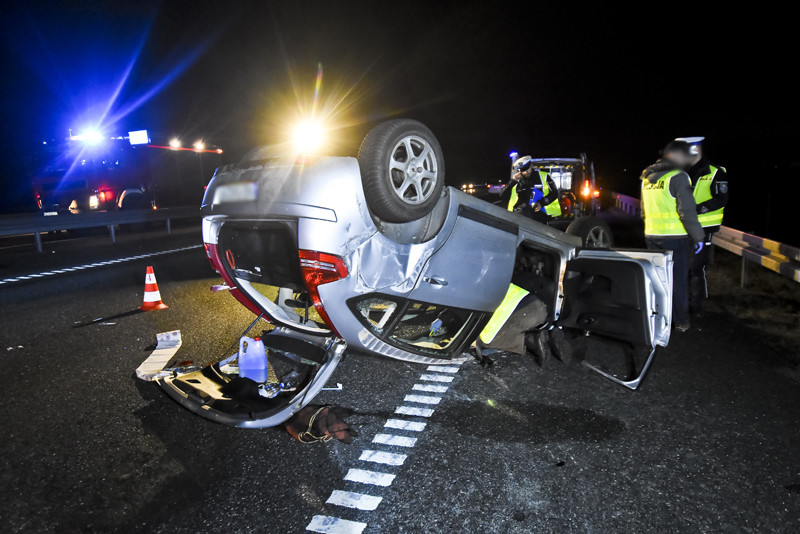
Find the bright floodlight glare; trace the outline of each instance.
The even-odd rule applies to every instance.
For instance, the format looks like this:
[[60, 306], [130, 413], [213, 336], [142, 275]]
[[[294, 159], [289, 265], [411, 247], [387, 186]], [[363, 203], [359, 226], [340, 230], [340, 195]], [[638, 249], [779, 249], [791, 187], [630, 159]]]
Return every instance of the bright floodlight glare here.
[[194, 146], [195, 150], [200, 151], [204, 150], [205, 149], [205, 145], [203, 141], [201, 140], [197, 140], [199, 141], [195, 142], [193, 146]]
[[90, 130], [83, 133], [79, 135], [75, 135], [70, 137], [71, 140], [82, 141], [94, 145], [99, 143], [103, 140], [103, 136], [99, 132], [94, 130]]
[[324, 130], [319, 122], [310, 120], [306, 120], [297, 124], [292, 131], [292, 141], [296, 149], [302, 153], [307, 154], [317, 153], [322, 147], [325, 140]]
[[182, 147], [181, 142], [178, 138], [174, 138], [170, 140], [169, 145], [171, 149], [178, 149]]

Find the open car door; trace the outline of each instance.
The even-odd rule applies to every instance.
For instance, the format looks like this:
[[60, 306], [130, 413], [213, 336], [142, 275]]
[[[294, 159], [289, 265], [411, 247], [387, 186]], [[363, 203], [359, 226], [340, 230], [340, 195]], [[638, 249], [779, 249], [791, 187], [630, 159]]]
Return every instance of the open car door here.
[[640, 371], [626, 380], [619, 379], [585, 362], [587, 366], [609, 379], [631, 389], [637, 389], [650, 365], [657, 347], [667, 345], [670, 333], [672, 302], [672, 257], [670, 253], [635, 250], [581, 250], [567, 265], [564, 281], [564, 301], [561, 317], [557, 324], [561, 327], [578, 330], [630, 343], [634, 347], [648, 350], [649, 354]]

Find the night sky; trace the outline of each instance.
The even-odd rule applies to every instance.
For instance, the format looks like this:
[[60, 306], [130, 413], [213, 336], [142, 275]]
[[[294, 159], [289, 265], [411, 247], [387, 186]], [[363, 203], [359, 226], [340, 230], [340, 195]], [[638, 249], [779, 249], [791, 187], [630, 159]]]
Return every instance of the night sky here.
[[25, 152], [43, 139], [65, 136], [68, 128], [79, 129], [104, 116], [103, 127], [116, 133], [144, 127], [160, 138], [204, 139], [225, 148], [230, 162], [252, 146], [282, 140], [290, 123], [312, 107], [315, 75], [321, 63], [323, 82], [318, 105], [340, 129], [335, 132], [341, 154], [355, 154], [362, 135], [379, 120], [394, 117], [414, 117], [429, 125], [443, 144], [449, 183], [492, 181], [506, 177], [508, 152], [513, 149], [536, 156], [572, 156], [585, 151], [595, 162], [604, 187], [635, 193], [639, 171], [658, 156], [657, 150], [675, 136], [706, 135], [706, 150], [712, 160], [728, 167], [740, 220], [764, 207], [765, 190], [746, 189], [756, 176], [762, 184], [769, 176], [771, 203], [779, 202], [798, 157], [797, 51], [788, 13], [762, 11], [755, 4], [746, 12], [705, 11], [685, 3], [642, 3], [635, 12], [603, 2], [586, 9], [561, 3], [444, 2], [259, 2], [24, 2], [3, 11], [2, 118], [1, 211], [9, 211], [24, 193]]

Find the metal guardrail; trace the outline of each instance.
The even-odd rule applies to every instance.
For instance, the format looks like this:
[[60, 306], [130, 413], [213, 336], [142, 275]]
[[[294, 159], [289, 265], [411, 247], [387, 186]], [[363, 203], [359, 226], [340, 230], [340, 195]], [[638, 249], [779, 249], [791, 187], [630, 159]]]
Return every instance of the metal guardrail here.
[[171, 233], [171, 220], [200, 217], [200, 207], [182, 207], [180, 208], [169, 208], [154, 210], [131, 210], [63, 215], [45, 217], [41, 215], [27, 215], [0, 219], [0, 236], [12, 236], [33, 234], [37, 251], [42, 253], [42, 243], [40, 234], [43, 232], [108, 227], [112, 242], [116, 242], [116, 226], [123, 224], [130, 224], [156, 222], [165, 221], [168, 234]]
[[800, 249], [771, 240], [763, 238], [724, 226], [712, 238], [712, 244], [742, 257], [740, 285], [744, 287], [749, 281], [749, 267], [751, 263], [755, 263], [796, 281], [800, 283]]
[[[722, 225], [720, 229], [712, 238], [712, 244], [742, 257], [740, 284], [743, 288], [749, 282], [749, 268], [751, 263], [755, 263], [796, 281], [800, 282], [800, 249], [775, 241], [750, 234]], [[617, 208], [632, 216], [641, 216], [640, 199], [626, 195], [612, 192], [615, 198]]]
[[619, 209], [632, 216], [641, 216], [641, 204], [640, 199], [626, 195], [613, 192], [612, 193], [615, 199], [615, 206]]

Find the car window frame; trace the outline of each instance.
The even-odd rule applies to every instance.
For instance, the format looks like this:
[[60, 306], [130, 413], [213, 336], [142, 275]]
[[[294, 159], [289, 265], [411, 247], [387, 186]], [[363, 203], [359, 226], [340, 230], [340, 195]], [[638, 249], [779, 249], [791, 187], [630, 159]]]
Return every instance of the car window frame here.
[[[410, 353], [422, 356], [447, 359], [462, 351], [465, 345], [471, 342], [476, 335], [476, 327], [485, 323], [488, 315], [484, 312], [421, 301], [377, 292], [359, 295], [351, 298], [346, 301], [347, 306], [365, 328], [383, 342]], [[436, 306], [464, 311], [470, 314], [469, 319], [460, 327], [459, 332], [448, 348], [440, 350], [423, 348], [395, 341], [391, 336], [410, 306], [417, 303], [432, 306]], [[371, 298], [381, 298], [397, 304], [394, 315], [384, 327], [382, 332], [377, 331], [374, 325], [365, 317], [357, 307], [358, 303]]]

